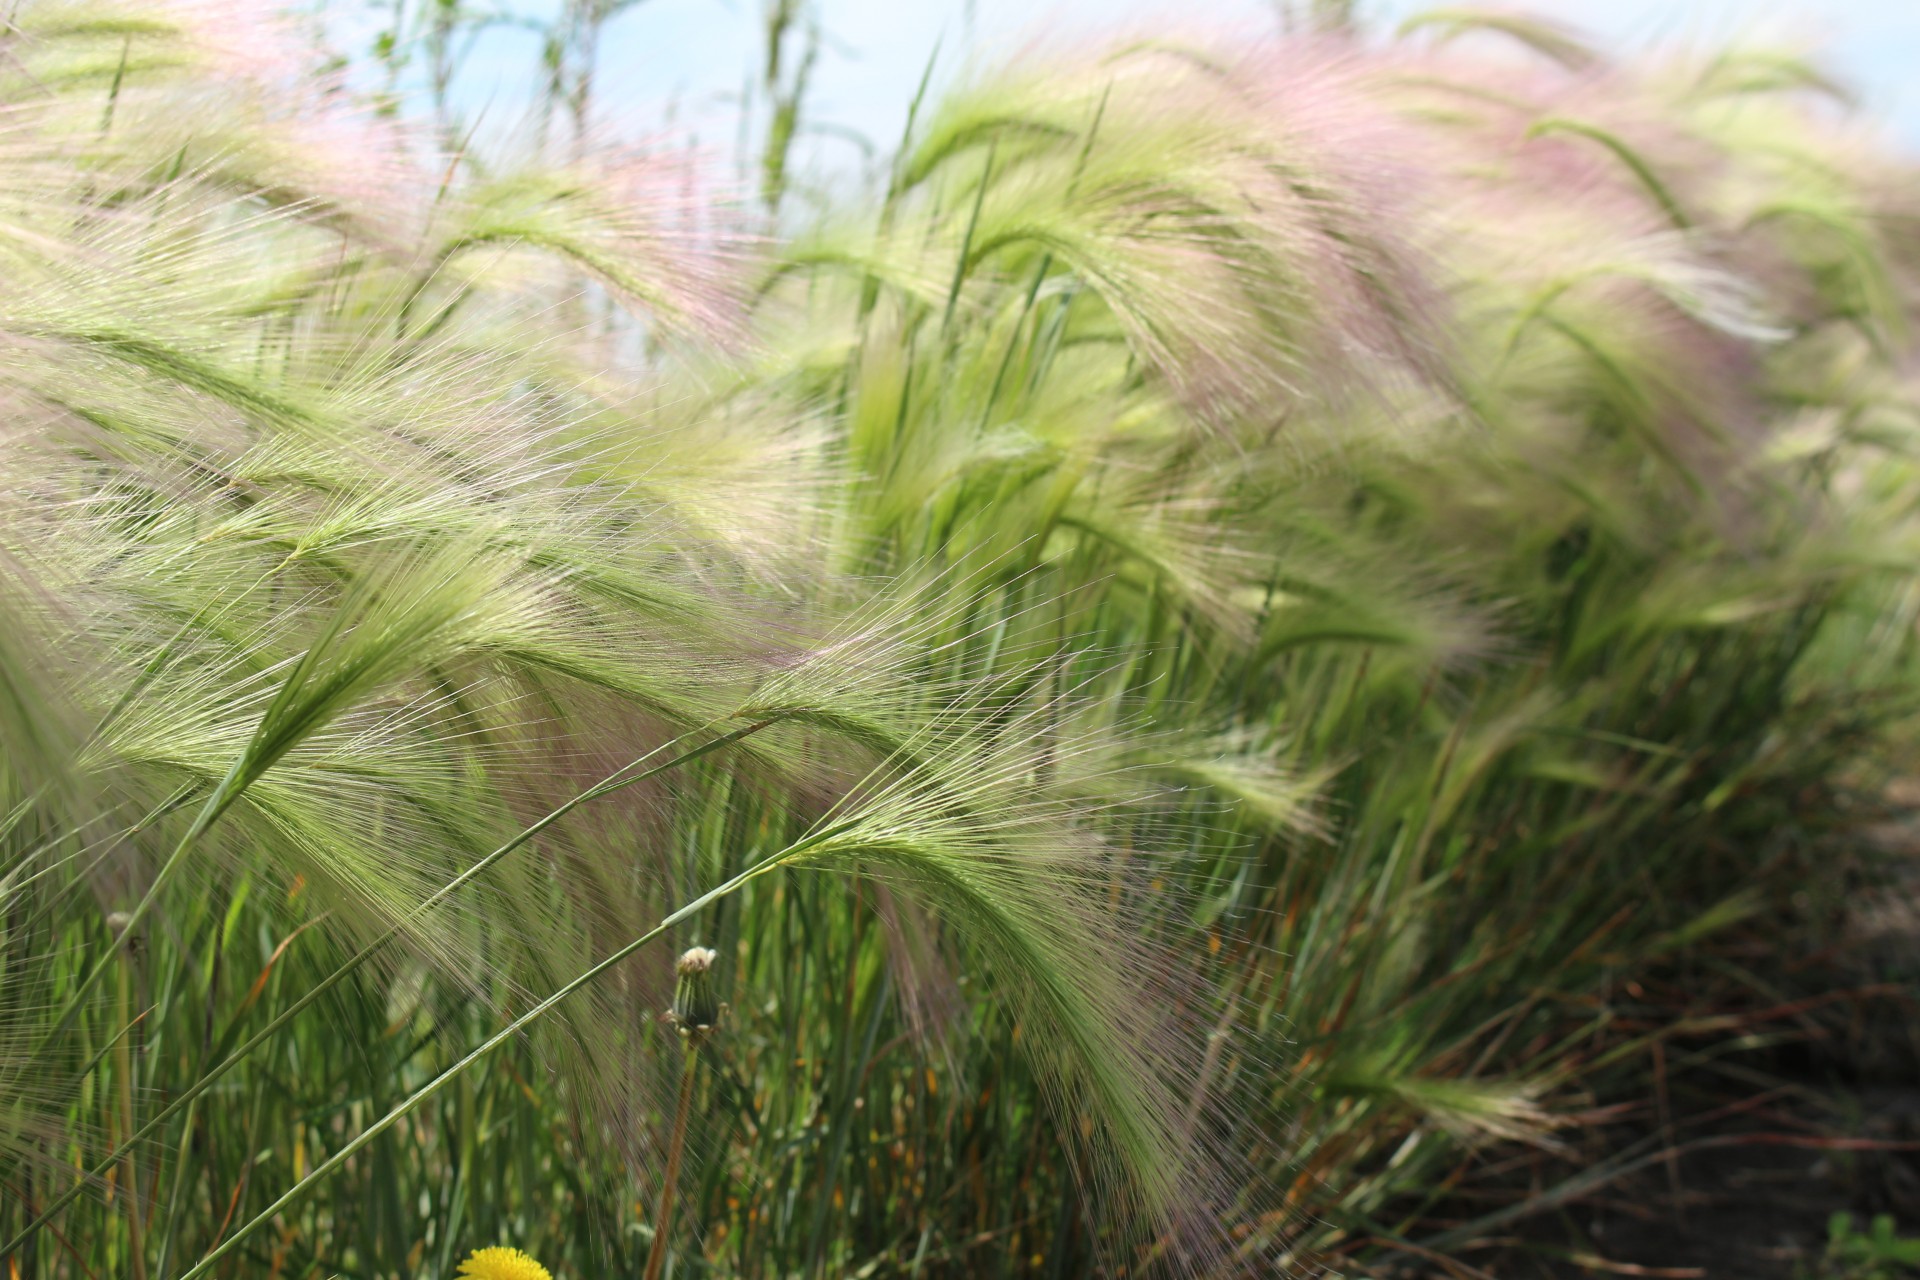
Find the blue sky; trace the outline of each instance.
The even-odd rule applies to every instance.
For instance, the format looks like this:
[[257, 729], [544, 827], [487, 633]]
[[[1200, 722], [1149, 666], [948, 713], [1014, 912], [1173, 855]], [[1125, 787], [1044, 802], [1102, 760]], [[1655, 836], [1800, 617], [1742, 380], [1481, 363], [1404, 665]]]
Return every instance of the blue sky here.
[[[1038, 34], [1066, 34], [1155, 21], [1256, 32], [1275, 29], [1275, 0], [817, 0], [827, 38], [808, 103], [810, 120], [829, 129], [810, 138], [811, 159], [835, 169], [858, 162], [842, 131], [852, 130], [884, 149], [898, 136], [912, 92], [937, 43], [946, 73]], [[1671, 41], [1704, 42], [1755, 31], [1808, 39], [1862, 95], [1865, 110], [1911, 149], [1920, 146], [1920, 0], [1537, 0], [1522, 7], [1566, 21], [1618, 49]], [[716, 149], [727, 149], [737, 132], [739, 94], [758, 55], [763, 0], [642, 0], [612, 21], [603, 40], [602, 108], [640, 131], [670, 121]], [[484, 107], [495, 121], [515, 114], [533, 80], [535, 37], [502, 29], [483, 36], [457, 94], [465, 114]], [[1432, 5], [1430, 0], [1359, 0], [1363, 19], [1390, 23]], [[550, 13], [556, 0], [506, 0], [518, 14]]]

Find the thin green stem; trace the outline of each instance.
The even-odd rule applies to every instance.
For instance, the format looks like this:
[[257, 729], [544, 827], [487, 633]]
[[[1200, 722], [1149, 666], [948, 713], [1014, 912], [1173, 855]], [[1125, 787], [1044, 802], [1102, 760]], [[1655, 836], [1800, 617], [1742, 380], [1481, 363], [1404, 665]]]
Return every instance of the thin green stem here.
[[989, 145], [980, 182], [956, 260], [954, 274], [947, 297], [941, 326], [943, 331], [950, 329], [959, 297], [970, 263], [973, 242], [987, 191], [992, 181], [997, 149], [997, 139]]
[[[138, 1160], [129, 1148], [122, 1164], [122, 1192], [127, 1215], [129, 1267], [133, 1280], [146, 1280], [145, 1237]], [[135, 1126], [133, 1067], [129, 1037], [118, 1038], [114, 1054], [114, 1067], [121, 1128], [131, 1133]], [[124, 941], [115, 947], [118, 964], [117, 1007], [120, 1022], [126, 1023], [131, 994], [133, 963], [128, 943]], [[123, 940], [132, 937], [130, 931], [122, 934]]]
[[87, 973], [76, 987], [58, 1018], [29, 1055], [29, 1060], [37, 1060], [71, 1025], [92, 990], [115, 964], [124, 938], [133, 934], [149, 914], [159, 895], [200, 837], [216, 820], [239, 791], [237, 784], [245, 760], [244, 756], [220, 783], [157, 874], [140, 901], [127, 916], [109, 950]]
[[728, 733], [644, 772], [622, 776], [669, 746], [671, 742], [622, 767], [604, 781], [579, 794], [523, 830], [410, 910], [408, 914], [293, 1002], [266, 1025], [175, 1098], [59, 1196], [54, 1198], [40, 1214], [0, 1249], [0, 1255], [11, 1253], [75, 1199], [89, 1182], [102, 1174], [137, 1144], [206, 1091], [268, 1039], [351, 974], [398, 935], [402, 929], [580, 805], [681, 766], [763, 730], [774, 721], [767, 718]]
[[293, 1204], [372, 1141], [508, 1040], [669, 930], [674, 925], [762, 875], [788, 864], [799, 854], [829, 836], [831, 828], [799, 842], [776, 856], [748, 869], [672, 913], [649, 930], [588, 969], [522, 1014], [427, 1084], [395, 1106], [236, 1231], [177, 1280], [198, 1280], [219, 1260]]
[[157, 1271], [164, 1275], [169, 1264], [178, 1227], [183, 1186], [188, 1182], [191, 1168], [192, 1143], [197, 1097], [188, 1103], [177, 1150], [164, 1221], [164, 1233], [160, 1245]]

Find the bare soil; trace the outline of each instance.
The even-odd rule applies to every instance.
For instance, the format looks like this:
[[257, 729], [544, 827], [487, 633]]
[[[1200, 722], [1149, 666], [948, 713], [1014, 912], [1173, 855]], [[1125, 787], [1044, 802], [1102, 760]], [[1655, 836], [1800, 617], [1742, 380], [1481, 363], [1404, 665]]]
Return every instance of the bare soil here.
[[[1920, 786], [1914, 786], [1895, 818], [1869, 832], [1861, 863], [1871, 875], [1842, 892], [1823, 945], [1783, 966], [1779, 956], [1755, 955], [1754, 972], [1786, 969], [1777, 1014], [1750, 1036], [1674, 1043], [1663, 1096], [1616, 1101], [1617, 1120], [1583, 1136], [1578, 1163], [1543, 1154], [1511, 1189], [1516, 1203], [1599, 1168], [1595, 1183], [1441, 1259], [1403, 1260], [1400, 1276], [1519, 1280], [1620, 1275], [1700, 1280], [1804, 1280], [1909, 1273], [1845, 1271], [1826, 1262], [1830, 1218], [1844, 1212], [1862, 1232], [1875, 1215], [1892, 1215], [1899, 1236], [1920, 1236]], [[1459, 1220], [1473, 1220], [1493, 1205], [1457, 1205]]]

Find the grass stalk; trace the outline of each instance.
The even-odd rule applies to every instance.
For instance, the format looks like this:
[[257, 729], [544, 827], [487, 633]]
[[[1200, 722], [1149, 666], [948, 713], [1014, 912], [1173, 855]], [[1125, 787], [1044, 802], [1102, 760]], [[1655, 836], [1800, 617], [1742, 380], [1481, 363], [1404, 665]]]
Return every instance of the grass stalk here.
[[692, 1103], [695, 1078], [699, 1057], [698, 1044], [690, 1041], [683, 1046], [684, 1063], [681, 1070], [676, 1108], [669, 1138], [665, 1165], [654, 1223], [654, 1236], [649, 1250], [643, 1280], [659, 1280], [668, 1251], [687, 1125]]
[[[132, 1142], [120, 1144], [125, 1152], [121, 1166], [122, 1198], [126, 1214], [129, 1271], [134, 1280], [146, 1280], [145, 1233], [139, 1168]], [[132, 1036], [127, 1034], [116, 1039], [113, 1055], [121, 1133], [132, 1134], [136, 1129], [133, 1069]], [[118, 1020], [123, 1026], [130, 1022], [134, 936], [130, 927], [122, 925], [115, 939], [115, 954], [118, 960], [116, 1013]]]
[[[403, 919], [363, 946], [356, 954], [284, 1007], [273, 1019], [175, 1097], [97, 1163], [89, 1173], [53, 1199], [21, 1231], [0, 1247], [0, 1254], [12, 1253], [81, 1193], [90, 1178], [98, 1177], [179, 1111], [189, 1107], [224, 1076], [397, 937], [411, 923], [579, 806], [682, 766], [764, 730], [773, 721], [761, 720], [731, 731], [648, 770], [629, 773], [671, 743], [629, 763], [528, 826], [411, 909]], [[123, 1044], [127, 1033], [124, 1029], [115, 1044]]]

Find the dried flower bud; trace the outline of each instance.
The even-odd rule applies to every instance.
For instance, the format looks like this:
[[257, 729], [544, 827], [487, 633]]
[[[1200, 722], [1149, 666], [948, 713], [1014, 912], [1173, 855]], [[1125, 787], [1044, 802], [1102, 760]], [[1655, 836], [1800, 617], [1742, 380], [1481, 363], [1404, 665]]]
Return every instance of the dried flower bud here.
[[113, 937], [116, 944], [123, 946], [129, 956], [138, 957], [142, 948], [142, 938], [129, 930], [134, 918], [131, 913], [116, 911], [109, 914], [106, 919], [106, 924]]
[[717, 1021], [720, 1011], [711, 973], [716, 954], [711, 948], [695, 947], [685, 951], [676, 964], [677, 979], [671, 1013], [683, 1036], [699, 1036], [710, 1030]]

